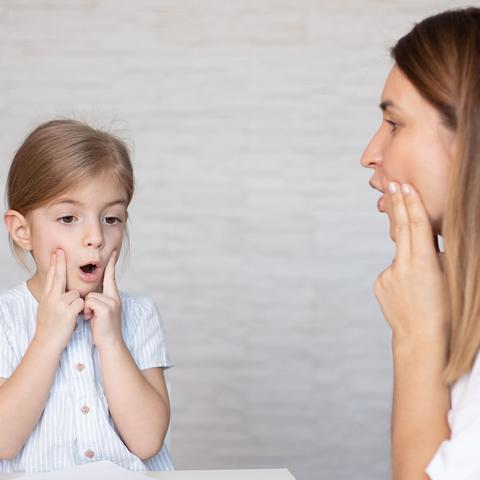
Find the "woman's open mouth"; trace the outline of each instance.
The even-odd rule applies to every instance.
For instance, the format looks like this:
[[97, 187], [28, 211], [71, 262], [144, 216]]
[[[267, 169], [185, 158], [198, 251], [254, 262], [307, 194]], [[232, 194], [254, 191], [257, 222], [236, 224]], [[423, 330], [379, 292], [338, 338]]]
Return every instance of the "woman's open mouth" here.
[[381, 207], [383, 207], [383, 203], [384, 195], [382, 195], [377, 202], [377, 208], [379, 212], [383, 213], [385, 210]]
[[100, 278], [101, 268], [98, 264], [94, 263], [89, 263], [84, 265], [79, 268], [79, 275], [82, 280], [89, 283], [96, 282]]

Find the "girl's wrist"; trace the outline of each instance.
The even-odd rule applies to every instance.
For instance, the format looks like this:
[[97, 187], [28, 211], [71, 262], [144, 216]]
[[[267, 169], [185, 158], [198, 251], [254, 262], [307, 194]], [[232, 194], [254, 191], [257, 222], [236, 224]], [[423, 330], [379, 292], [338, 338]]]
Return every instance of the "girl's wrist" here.
[[64, 349], [61, 349], [56, 345], [46, 341], [37, 334], [35, 334], [31, 342], [30, 347], [40, 351], [43, 354], [54, 355], [60, 357]]

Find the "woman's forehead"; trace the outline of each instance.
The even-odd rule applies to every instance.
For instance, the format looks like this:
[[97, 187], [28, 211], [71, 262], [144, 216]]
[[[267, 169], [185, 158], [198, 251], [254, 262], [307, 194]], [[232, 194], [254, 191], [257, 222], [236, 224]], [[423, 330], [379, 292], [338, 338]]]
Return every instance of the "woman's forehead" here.
[[394, 113], [410, 116], [416, 115], [422, 110], [426, 109], [431, 110], [433, 107], [423, 98], [410, 80], [406, 76], [397, 65], [394, 65], [388, 75], [385, 84], [382, 94], [380, 106], [384, 110], [388, 110]]

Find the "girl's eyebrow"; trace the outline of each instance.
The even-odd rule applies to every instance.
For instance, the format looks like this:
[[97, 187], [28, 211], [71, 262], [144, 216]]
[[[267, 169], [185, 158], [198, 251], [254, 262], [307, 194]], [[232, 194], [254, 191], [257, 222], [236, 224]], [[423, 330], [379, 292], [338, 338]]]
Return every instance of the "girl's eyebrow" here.
[[[82, 206], [84, 205], [80, 202], [76, 200], [70, 199], [60, 199], [56, 201], [51, 203], [51, 206], [67, 203], [65, 204], [71, 204], [77, 206]], [[126, 200], [124, 199], [118, 199], [113, 201], [112, 201], [105, 204], [104, 207], [109, 207], [118, 204], [126, 205]]]

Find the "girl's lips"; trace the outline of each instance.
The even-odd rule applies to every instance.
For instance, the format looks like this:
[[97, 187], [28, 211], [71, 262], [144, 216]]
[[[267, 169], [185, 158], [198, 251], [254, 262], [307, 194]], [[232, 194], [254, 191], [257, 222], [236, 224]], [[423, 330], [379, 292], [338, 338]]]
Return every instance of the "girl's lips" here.
[[100, 267], [96, 267], [94, 272], [90, 273], [88, 273], [84, 272], [80, 267], [79, 270], [79, 275], [82, 281], [89, 283], [93, 283], [98, 281], [100, 278], [101, 273], [101, 269]]

